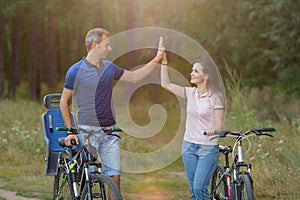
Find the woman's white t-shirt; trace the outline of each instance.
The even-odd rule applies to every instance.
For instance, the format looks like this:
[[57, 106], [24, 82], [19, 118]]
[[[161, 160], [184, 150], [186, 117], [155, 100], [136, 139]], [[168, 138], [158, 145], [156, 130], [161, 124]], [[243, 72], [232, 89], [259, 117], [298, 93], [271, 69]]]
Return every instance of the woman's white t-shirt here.
[[185, 87], [185, 94], [187, 101], [187, 115], [184, 139], [189, 142], [197, 144], [212, 145], [218, 145], [218, 139], [209, 140], [215, 136], [209, 136], [203, 135], [203, 131], [215, 129], [215, 110], [224, 109], [224, 103], [223, 97], [221, 93], [213, 93], [210, 91], [207, 93], [200, 96], [198, 95], [197, 88], [193, 87]]

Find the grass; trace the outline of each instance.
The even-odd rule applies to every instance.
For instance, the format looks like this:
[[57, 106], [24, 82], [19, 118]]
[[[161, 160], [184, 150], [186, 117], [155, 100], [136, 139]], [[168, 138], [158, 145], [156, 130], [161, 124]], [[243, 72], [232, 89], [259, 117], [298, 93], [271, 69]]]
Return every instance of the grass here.
[[[242, 88], [237, 79], [231, 79], [231, 82], [227, 83], [227, 95], [228, 109], [225, 125], [225, 129], [244, 130], [255, 127], [276, 127], [278, 131], [274, 134], [274, 138], [251, 137], [252, 149], [250, 153], [246, 155], [246, 160], [252, 163], [253, 169], [255, 196], [259, 199], [300, 199], [300, 194], [299, 177], [300, 179], [299, 139], [300, 133], [299, 98], [292, 98], [273, 92], [269, 88], [257, 89]], [[18, 195], [34, 197], [47, 200], [52, 198], [52, 184], [53, 178], [45, 176], [45, 145], [41, 123], [41, 115], [45, 110], [41, 102], [33, 102], [26, 100], [0, 100], [0, 108], [1, 112], [0, 119], [0, 180], [2, 189], [15, 191]], [[182, 160], [178, 158], [168, 166], [150, 173], [122, 173], [122, 192], [125, 199], [146, 199], [145, 195], [150, 195], [149, 199], [183, 199], [189, 199], [188, 186], [184, 174]], [[168, 113], [167, 121], [163, 129], [157, 134], [150, 138], [140, 139], [133, 137], [124, 134], [121, 141], [123, 149], [135, 152], [151, 152], [162, 147], [171, 141], [180, 124], [180, 110], [176, 104], [176, 100], [163, 92], [164, 97], [155, 102], [143, 94], [136, 96], [131, 107], [131, 114], [135, 123], [144, 126], [151, 122], [147, 114], [151, 104], [156, 103], [162, 104]], [[220, 139], [220, 143], [232, 145], [232, 140], [228, 138]]]

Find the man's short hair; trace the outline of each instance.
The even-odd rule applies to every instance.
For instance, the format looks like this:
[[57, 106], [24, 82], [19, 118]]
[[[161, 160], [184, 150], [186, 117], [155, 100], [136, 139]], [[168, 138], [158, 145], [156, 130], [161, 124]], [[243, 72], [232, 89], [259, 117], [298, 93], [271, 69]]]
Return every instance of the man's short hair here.
[[109, 36], [109, 31], [106, 30], [102, 28], [95, 28], [88, 31], [88, 33], [86, 35], [85, 40], [85, 44], [88, 52], [90, 50], [93, 42], [95, 41], [96, 43], [100, 43], [102, 40], [102, 36], [103, 34], [107, 36]]

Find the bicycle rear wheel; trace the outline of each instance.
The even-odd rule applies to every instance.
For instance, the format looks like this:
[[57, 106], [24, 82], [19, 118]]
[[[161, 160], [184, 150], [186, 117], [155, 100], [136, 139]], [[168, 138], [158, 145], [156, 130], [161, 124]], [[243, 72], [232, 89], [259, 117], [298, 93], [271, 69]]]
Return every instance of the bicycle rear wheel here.
[[208, 189], [209, 195], [211, 199], [216, 200], [223, 200], [228, 199], [227, 196], [228, 196], [226, 186], [226, 180], [224, 175], [223, 177], [224, 172], [224, 168], [222, 165], [218, 164], [216, 169], [210, 181]]
[[61, 165], [58, 169], [58, 173], [54, 178], [54, 195], [53, 199], [56, 200], [67, 200], [71, 199], [71, 196], [70, 189], [67, 177], [67, 175], [63, 167]]

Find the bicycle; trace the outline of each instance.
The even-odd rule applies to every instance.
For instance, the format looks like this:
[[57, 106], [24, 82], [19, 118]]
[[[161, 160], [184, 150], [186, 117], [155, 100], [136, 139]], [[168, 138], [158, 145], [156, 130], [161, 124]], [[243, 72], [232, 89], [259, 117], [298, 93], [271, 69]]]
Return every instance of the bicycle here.
[[[122, 199], [120, 192], [115, 182], [102, 172], [101, 164], [90, 152], [87, 145], [83, 145], [79, 151], [75, 153], [73, 147], [66, 147], [65, 142], [65, 136], [58, 139], [59, 146], [60, 145], [66, 149], [65, 151], [61, 153], [59, 160], [58, 172], [54, 179], [54, 199], [57, 200], [71, 199], [72, 200], [92, 200], [96, 199], [107, 200], [107, 199], [120, 200]], [[123, 130], [119, 128], [104, 128], [102, 129], [105, 134], [120, 137], [120, 136], [112, 132], [123, 132]], [[82, 129], [78, 129], [69, 127], [56, 127], [56, 131], [69, 131], [73, 134], [77, 134]], [[88, 131], [82, 130], [88, 134], [93, 134], [95, 131]], [[75, 139], [70, 142], [74, 145], [76, 144]]]
[[[254, 129], [243, 132], [239, 131], [231, 131], [227, 130], [219, 131], [215, 131], [216, 136], [211, 139], [218, 137], [225, 137], [229, 135], [236, 137], [233, 148], [229, 146], [225, 146], [219, 145], [220, 152], [224, 155], [225, 161], [225, 165], [218, 164], [216, 169], [210, 181], [209, 188], [209, 193], [212, 200], [254, 200], [253, 181], [251, 171], [251, 163], [244, 163], [243, 140], [246, 139], [250, 142], [248, 143], [251, 144], [248, 137], [253, 136], [266, 136], [273, 137], [273, 135], [266, 133], [276, 131], [276, 128], [263, 128], [261, 129]], [[232, 153], [232, 163], [230, 167], [229, 163], [229, 154]], [[235, 154], [234, 152], [237, 145], [237, 151]], [[247, 152], [250, 150], [250, 145], [249, 148]]]

